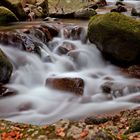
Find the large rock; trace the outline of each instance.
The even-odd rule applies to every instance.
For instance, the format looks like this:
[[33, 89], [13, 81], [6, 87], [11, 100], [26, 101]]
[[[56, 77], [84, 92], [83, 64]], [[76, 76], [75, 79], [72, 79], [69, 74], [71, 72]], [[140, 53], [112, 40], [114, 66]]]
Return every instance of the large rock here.
[[0, 6], [0, 24], [12, 22], [18, 21], [18, 20], [14, 13], [12, 12], [8, 9], [2, 6]]
[[10, 63], [8, 59], [2, 51], [1, 49], [0, 51], [0, 83], [4, 83], [8, 82], [8, 81], [10, 78], [13, 68], [12, 64]]
[[63, 78], [48, 78], [46, 81], [46, 85], [54, 89], [55, 89], [63, 91], [75, 93], [77, 95], [83, 95], [84, 89], [84, 83], [83, 79], [79, 78], [75, 78], [65, 77]]
[[75, 12], [74, 15], [75, 18], [84, 19], [88, 19], [93, 16], [97, 14], [95, 10], [91, 8], [84, 8], [86, 9], [81, 9]]
[[88, 30], [88, 35], [90, 42], [95, 43], [100, 51], [108, 58], [113, 62], [120, 64], [129, 64], [139, 60], [138, 58], [140, 57], [140, 22], [130, 17], [114, 12], [110, 13], [109, 13], [102, 15], [97, 15], [92, 18], [89, 23]]
[[26, 20], [27, 17], [25, 12], [23, 8], [23, 4], [24, 6], [26, 2], [23, 1], [25, 0], [2, 0], [0, 1], [0, 5], [1, 5], [7, 8], [13, 12], [18, 18], [20, 20]]
[[59, 29], [53, 25], [49, 24], [44, 24], [42, 25], [34, 26], [23, 29], [19, 29], [18, 31], [12, 30], [14, 31], [0, 31], [0, 44], [7, 46], [13, 47], [22, 50], [29, 52], [38, 54], [40, 57], [41, 53], [40, 48], [43, 47], [43, 44], [46, 44], [53, 39], [53, 37], [57, 36], [59, 32]]

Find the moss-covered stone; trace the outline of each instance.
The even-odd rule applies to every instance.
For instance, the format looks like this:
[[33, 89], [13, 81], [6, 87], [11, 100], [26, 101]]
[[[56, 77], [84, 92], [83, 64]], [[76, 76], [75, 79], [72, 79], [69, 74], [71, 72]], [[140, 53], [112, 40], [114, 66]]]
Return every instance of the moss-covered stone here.
[[88, 34], [89, 40], [93, 43], [95, 43], [100, 51], [107, 56], [110, 60], [115, 62], [120, 63], [120, 62], [125, 64], [132, 63], [135, 61], [138, 61], [138, 57], [140, 56], [140, 22], [130, 17], [118, 13], [112, 12], [113, 13], [109, 13], [102, 15], [97, 15], [91, 18], [88, 28]]
[[12, 22], [14, 22], [18, 20], [14, 13], [12, 12], [8, 9], [2, 6], [0, 6], [0, 24], [6, 23], [9, 22], [7, 23]]
[[132, 120], [129, 126], [129, 129], [124, 133], [126, 134], [138, 132], [140, 132], [140, 118], [138, 118], [133, 120]]
[[0, 83], [6, 83], [10, 78], [13, 68], [12, 64], [11, 64], [6, 56], [2, 51], [0, 48]]
[[22, 1], [24, 0], [2, 0], [1, 2], [0, 0], [0, 5], [1, 5], [9, 9], [17, 16], [19, 20], [26, 20], [26, 16], [25, 12], [23, 8], [23, 3], [26, 3]]

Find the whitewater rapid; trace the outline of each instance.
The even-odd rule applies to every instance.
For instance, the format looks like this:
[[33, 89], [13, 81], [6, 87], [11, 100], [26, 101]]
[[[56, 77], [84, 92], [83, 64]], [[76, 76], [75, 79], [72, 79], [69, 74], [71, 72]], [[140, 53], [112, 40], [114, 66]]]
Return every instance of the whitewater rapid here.
[[[27, 123], [40, 125], [53, 123], [61, 119], [79, 119], [87, 116], [118, 111], [124, 109], [128, 109], [133, 108], [139, 106], [139, 103], [131, 100], [140, 96], [140, 92], [133, 93], [129, 94], [129, 91], [125, 93], [125, 96], [119, 97], [112, 97], [112, 99], [108, 98], [108, 95], [102, 92], [101, 85], [107, 82], [107, 77], [111, 77], [115, 82], [133, 85], [140, 82], [140, 80], [136, 79], [131, 79], [123, 76], [119, 69], [103, 59], [100, 53], [93, 44], [88, 43], [84, 45], [79, 39], [78, 41], [66, 40], [62, 36], [53, 39], [48, 45], [41, 48], [42, 57], [41, 58], [34, 54], [25, 52], [15, 49], [11, 47], [1, 46], [0, 47], [8, 57], [13, 65], [14, 70], [9, 83], [6, 86], [16, 91], [17, 95], [12, 96], [0, 99], [0, 118], [17, 122]], [[77, 96], [72, 93], [51, 89], [45, 85], [46, 79], [52, 77], [58, 78], [65, 77], [79, 77], [83, 79], [85, 84], [84, 88], [84, 92], [83, 96]], [[57, 52], [59, 47], [63, 42], [67, 42], [72, 44], [77, 48], [71, 51], [66, 55], [61, 55]], [[53, 61], [47, 61], [49, 57]]]

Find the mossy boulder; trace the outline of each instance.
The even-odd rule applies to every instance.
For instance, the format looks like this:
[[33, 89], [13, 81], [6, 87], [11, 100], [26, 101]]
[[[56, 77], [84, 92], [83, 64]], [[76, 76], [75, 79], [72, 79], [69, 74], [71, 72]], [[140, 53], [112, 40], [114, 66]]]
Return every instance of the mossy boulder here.
[[8, 9], [2, 6], [0, 6], [0, 24], [12, 22], [18, 21], [18, 20], [14, 13]]
[[22, 0], [2, 0], [1, 2], [0, 0], [0, 5], [1, 5], [7, 8], [13, 12], [18, 18], [18, 19], [24, 21], [22, 20], [26, 20], [27, 17], [25, 12], [23, 8], [23, 2], [25, 6], [25, 2]]
[[10, 78], [13, 68], [12, 64], [10, 62], [6, 56], [2, 51], [0, 48], [0, 83], [4, 83], [8, 82], [8, 81]]
[[109, 13], [101, 15], [96, 15], [93, 17], [91, 19], [88, 26], [88, 35], [90, 42], [91, 42], [97, 45], [97, 47], [104, 55], [105, 56], [113, 62], [114, 62], [120, 65], [123, 64], [123, 65], [130, 64], [134, 63], [139, 61], [140, 53], [140, 23], [139, 21], [132, 18], [119, 13], [111, 12], [113, 13]]

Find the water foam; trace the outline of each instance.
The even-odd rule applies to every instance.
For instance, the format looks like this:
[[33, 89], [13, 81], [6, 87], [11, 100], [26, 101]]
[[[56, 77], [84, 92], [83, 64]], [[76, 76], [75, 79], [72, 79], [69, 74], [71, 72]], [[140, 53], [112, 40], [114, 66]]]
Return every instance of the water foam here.
[[[100, 53], [94, 45], [88, 43], [86, 44], [82, 44], [81, 41], [76, 41], [66, 40], [63, 38], [54, 38], [54, 40], [50, 43], [57, 42], [51, 51], [51, 53], [46, 53], [45, 49], [42, 49], [43, 58], [39, 58], [37, 55], [17, 50], [3, 46], [0, 47], [10, 59], [14, 67], [14, 71], [11, 78], [10, 82], [7, 86], [17, 91], [17, 95], [4, 98], [0, 99], [0, 117], [11, 121], [28, 123], [41, 125], [55, 122], [61, 119], [78, 119], [87, 116], [91, 115], [111, 112], [120, 110], [124, 109], [133, 108], [140, 105], [139, 103], [135, 103], [133, 99], [137, 98], [140, 94], [139, 92], [131, 94], [127, 93], [126, 96], [110, 99], [108, 97], [105, 93], [103, 93], [100, 87], [102, 84], [106, 82], [105, 77], [109, 77], [113, 78], [115, 82], [118, 82], [126, 84], [134, 84], [140, 82], [140, 80], [136, 79], [130, 79], [125, 77], [121, 74], [119, 69], [103, 59]], [[45, 86], [46, 79], [53, 76], [56, 77], [79, 77], [83, 79], [85, 83], [84, 92], [83, 96], [79, 97], [71, 93], [59, 91]], [[74, 44], [77, 49], [73, 50], [66, 55], [58, 55], [56, 48], [64, 41]], [[52, 62], [47, 61], [46, 62], [44, 58], [49, 56], [55, 58]]]

